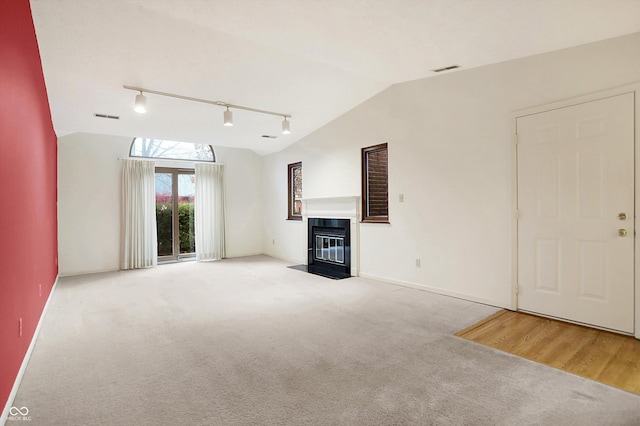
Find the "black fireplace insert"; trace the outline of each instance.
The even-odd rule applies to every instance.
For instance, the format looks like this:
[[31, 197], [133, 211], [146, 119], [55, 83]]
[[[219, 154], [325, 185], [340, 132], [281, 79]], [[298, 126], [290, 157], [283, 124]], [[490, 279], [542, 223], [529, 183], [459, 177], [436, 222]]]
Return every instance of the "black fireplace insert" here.
[[307, 268], [308, 272], [324, 276], [335, 279], [341, 279], [351, 277], [350, 223], [350, 219], [316, 218], [308, 218], [308, 264]]

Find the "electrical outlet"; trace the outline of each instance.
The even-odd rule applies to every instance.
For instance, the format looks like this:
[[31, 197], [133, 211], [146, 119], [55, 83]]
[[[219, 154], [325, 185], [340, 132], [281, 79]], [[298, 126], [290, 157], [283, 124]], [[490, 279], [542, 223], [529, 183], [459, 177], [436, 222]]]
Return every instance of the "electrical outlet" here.
[[415, 265], [417, 268], [421, 267], [421, 261], [419, 258], [415, 260]]
[[19, 337], [22, 337], [23, 331], [23, 322], [22, 318], [19, 318]]
[[402, 203], [404, 202], [404, 194], [400, 193], [402, 194], [399, 194], [399, 202]]

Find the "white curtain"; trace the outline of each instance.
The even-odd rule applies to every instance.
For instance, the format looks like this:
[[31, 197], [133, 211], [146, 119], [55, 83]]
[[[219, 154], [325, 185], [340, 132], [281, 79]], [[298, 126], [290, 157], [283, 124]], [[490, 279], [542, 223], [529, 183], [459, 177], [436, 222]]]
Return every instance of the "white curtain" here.
[[155, 165], [153, 161], [123, 159], [123, 236], [121, 269], [145, 268], [157, 265], [157, 237], [155, 203]]
[[197, 261], [216, 260], [225, 258], [225, 232], [224, 179], [224, 164], [196, 163], [195, 168], [196, 179], [194, 209], [196, 257]]

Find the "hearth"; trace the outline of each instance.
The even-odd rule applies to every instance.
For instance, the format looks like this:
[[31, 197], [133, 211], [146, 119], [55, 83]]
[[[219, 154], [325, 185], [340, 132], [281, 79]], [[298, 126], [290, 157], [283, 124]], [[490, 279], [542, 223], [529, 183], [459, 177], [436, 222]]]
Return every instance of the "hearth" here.
[[307, 268], [308, 272], [336, 279], [341, 279], [351, 277], [350, 219], [324, 218], [308, 218], [308, 263]]

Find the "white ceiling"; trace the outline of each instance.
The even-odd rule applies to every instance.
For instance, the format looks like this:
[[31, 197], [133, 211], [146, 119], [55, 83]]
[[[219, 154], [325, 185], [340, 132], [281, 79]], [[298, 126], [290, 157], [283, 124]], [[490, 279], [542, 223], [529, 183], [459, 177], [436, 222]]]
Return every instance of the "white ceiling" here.
[[[252, 149], [260, 154], [281, 150], [395, 83], [435, 76], [432, 69], [458, 64], [461, 70], [601, 40], [640, 31], [640, 0], [31, 0], [32, 8], [55, 130], [59, 136], [76, 132], [149, 137]], [[149, 113], [142, 115], [132, 111], [135, 92], [123, 89], [122, 84], [291, 114], [292, 134], [281, 135], [281, 118], [235, 110], [233, 127], [222, 126], [222, 107], [147, 94]], [[94, 113], [120, 116], [120, 121], [95, 118]], [[276, 135], [278, 139], [262, 139], [263, 134]]]

